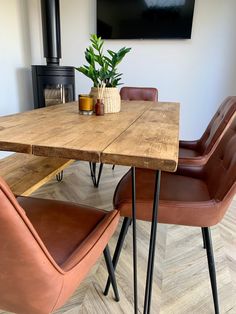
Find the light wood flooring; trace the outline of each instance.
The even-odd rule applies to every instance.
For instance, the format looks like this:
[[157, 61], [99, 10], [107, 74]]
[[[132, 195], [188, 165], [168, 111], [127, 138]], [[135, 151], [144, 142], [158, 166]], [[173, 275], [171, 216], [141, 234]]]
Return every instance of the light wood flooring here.
[[[185, 314], [194, 313], [209, 314], [214, 312], [205, 251], [202, 247], [201, 229], [181, 226], [165, 225], [158, 225], [157, 244], [153, 290], [152, 313], [171, 314]], [[132, 275], [132, 233], [130, 227], [116, 273], [121, 300], [118, 304], [113, 299], [113, 294], [111, 290], [106, 298], [102, 293], [107, 277], [106, 268], [102, 257], [94, 267], [87, 279], [82, 283], [73, 296], [64, 307], [57, 311], [56, 314], [105, 313], [119, 314], [123, 313], [128, 314], [133, 312]], [[90, 177], [88, 163], [82, 162], [77, 162], [64, 171], [64, 178], [62, 182], [52, 181], [45, 185], [32, 195], [36, 197], [50, 198], [73, 201], [99, 207], [108, 210], [112, 208], [112, 198], [115, 187], [121, 176], [127, 171], [126, 167], [116, 166], [114, 172], [111, 165], [105, 165], [103, 171], [100, 185], [98, 189], [94, 188]], [[221, 224], [211, 229], [216, 263], [219, 297], [221, 313], [236, 314], [236, 200], [234, 200]], [[145, 279], [150, 223], [138, 221], [137, 225], [138, 245], [138, 261], [139, 313], [143, 312], [143, 300], [145, 285]], [[112, 253], [116, 243], [119, 227], [109, 244]]]

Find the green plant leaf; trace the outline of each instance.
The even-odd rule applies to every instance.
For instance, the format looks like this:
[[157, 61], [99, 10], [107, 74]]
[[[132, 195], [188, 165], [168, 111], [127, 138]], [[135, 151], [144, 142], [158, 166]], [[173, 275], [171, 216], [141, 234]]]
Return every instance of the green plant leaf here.
[[131, 49], [131, 48], [122, 47], [117, 53], [108, 49], [107, 52], [108, 56], [103, 53], [104, 40], [100, 37], [95, 34], [91, 34], [90, 39], [91, 44], [85, 51], [85, 58], [88, 64], [81, 67], [75, 67], [75, 69], [90, 78], [93, 82], [95, 87], [97, 87], [99, 83], [105, 82], [107, 87], [114, 87], [121, 84], [119, 82], [123, 74], [117, 72], [117, 65], [121, 62], [124, 57]]

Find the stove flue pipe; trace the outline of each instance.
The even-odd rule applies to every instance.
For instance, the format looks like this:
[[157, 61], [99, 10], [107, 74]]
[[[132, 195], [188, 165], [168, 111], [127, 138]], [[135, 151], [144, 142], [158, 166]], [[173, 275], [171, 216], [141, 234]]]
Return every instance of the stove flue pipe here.
[[44, 56], [46, 59], [48, 65], [54, 65], [58, 67], [61, 56], [61, 45], [60, 22], [60, 13], [59, 0], [41, 0], [41, 6], [42, 24], [43, 40]]

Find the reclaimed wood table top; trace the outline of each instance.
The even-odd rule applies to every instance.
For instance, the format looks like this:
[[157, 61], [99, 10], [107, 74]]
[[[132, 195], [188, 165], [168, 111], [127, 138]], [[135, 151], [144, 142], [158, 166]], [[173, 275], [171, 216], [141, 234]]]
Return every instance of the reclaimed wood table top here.
[[179, 134], [179, 103], [140, 101], [122, 101], [121, 112], [112, 114], [106, 114], [103, 116], [87, 116], [79, 115], [77, 102], [70, 103], [52, 106], [12, 115], [0, 117], [0, 150], [11, 151], [51, 157], [61, 157], [71, 159], [83, 160], [132, 166], [169, 171], [175, 171], [178, 160]]

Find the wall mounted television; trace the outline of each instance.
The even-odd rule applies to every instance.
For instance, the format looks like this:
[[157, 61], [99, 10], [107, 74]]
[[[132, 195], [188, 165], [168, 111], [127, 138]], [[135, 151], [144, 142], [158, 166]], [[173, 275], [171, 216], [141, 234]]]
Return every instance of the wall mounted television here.
[[97, 35], [102, 37], [104, 39], [187, 39], [191, 38], [192, 24], [195, 0], [97, 0]]

